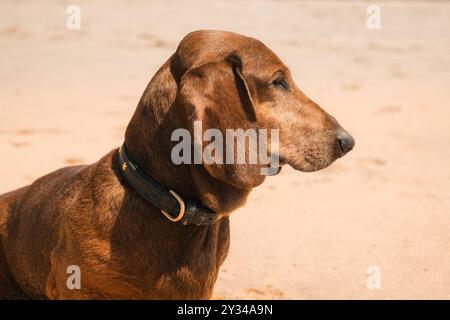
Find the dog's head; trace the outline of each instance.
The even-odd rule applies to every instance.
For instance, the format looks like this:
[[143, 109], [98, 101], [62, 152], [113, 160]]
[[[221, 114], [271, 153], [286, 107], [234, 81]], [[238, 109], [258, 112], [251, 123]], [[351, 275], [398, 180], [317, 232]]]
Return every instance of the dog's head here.
[[[135, 133], [149, 132], [145, 136], [153, 136], [153, 140], [158, 140], [147, 152], [154, 154], [162, 144], [161, 139], [166, 139], [165, 145], [170, 145], [170, 135], [173, 130], [182, 127], [194, 134], [193, 123], [200, 120], [204, 131], [211, 128], [217, 129], [226, 137], [226, 129], [267, 129], [271, 141], [270, 130], [278, 128], [279, 146], [276, 152], [281, 165], [286, 163], [300, 171], [314, 171], [324, 168], [353, 148], [354, 139], [338, 124], [336, 120], [303, 94], [294, 82], [288, 69], [277, 56], [260, 41], [230, 32], [216, 31], [196, 31], [187, 35], [180, 43], [176, 51], [169, 60], [152, 79], [143, 96], [137, 111], [127, 130], [127, 140], [141, 139]], [[261, 163], [253, 164], [248, 163], [242, 164], [201, 163], [201, 167], [214, 178], [238, 188], [249, 189], [261, 183], [265, 177], [261, 172]], [[209, 143], [202, 140], [203, 148]], [[245, 158], [249, 159], [248, 150]]]
[[[201, 120], [207, 127], [221, 129], [238, 128], [279, 129], [279, 155], [281, 164], [286, 163], [301, 171], [315, 171], [326, 167], [352, 149], [354, 145], [354, 139], [339, 125], [337, 121], [306, 96], [295, 84], [288, 69], [277, 56], [260, 41], [233, 33], [218, 31], [199, 31], [188, 34], [181, 42], [176, 53], [172, 59], [172, 64], [180, 76], [180, 97], [190, 109], [191, 120]], [[236, 175], [242, 175], [245, 170], [236, 171], [235, 167], [220, 166], [220, 170], [215, 166], [211, 166], [210, 171], [222, 178], [232, 177], [236, 180]], [[253, 174], [259, 166], [247, 167]], [[256, 184], [262, 179], [246, 179]]]

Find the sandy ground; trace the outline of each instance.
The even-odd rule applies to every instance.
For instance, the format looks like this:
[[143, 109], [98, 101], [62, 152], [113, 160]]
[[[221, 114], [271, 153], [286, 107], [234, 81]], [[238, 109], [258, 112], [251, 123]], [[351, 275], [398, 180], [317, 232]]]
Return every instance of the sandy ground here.
[[[38, 177], [65, 165], [93, 162], [121, 143], [125, 127], [133, 112], [143, 90], [156, 70], [170, 55], [183, 35], [192, 30], [203, 28], [225, 29], [256, 37], [264, 42], [280, 56], [290, 68], [300, 88], [339, 120], [356, 137], [357, 145], [353, 152], [326, 170], [305, 174], [285, 168], [280, 175], [269, 179], [252, 193], [245, 207], [232, 215], [232, 244], [215, 289], [214, 298], [360, 299], [365, 298], [450, 298], [450, 89], [450, 2], [377, 1], [382, 11], [382, 29], [375, 31], [366, 28], [368, 2], [224, 1], [193, 2], [188, 5], [175, 1], [77, 1], [82, 10], [81, 31], [66, 30], [66, 1], [0, 1], [0, 193], [30, 183]], [[381, 289], [368, 289], [366, 268], [375, 264], [381, 269]]]

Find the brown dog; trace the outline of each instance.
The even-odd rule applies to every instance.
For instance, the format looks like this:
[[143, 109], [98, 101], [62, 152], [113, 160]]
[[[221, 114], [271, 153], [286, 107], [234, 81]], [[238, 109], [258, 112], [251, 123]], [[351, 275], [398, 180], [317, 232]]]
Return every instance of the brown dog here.
[[[116, 148], [92, 165], [63, 168], [41, 178], [30, 185], [0, 196], [0, 298], [84, 299], [203, 299], [211, 297], [219, 269], [229, 250], [229, 213], [244, 204], [250, 191], [265, 180], [257, 165], [184, 164], [176, 165], [171, 161], [171, 133], [178, 128], [192, 129], [192, 122], [201, 120], [204, 128], [217, 128], [222, 131], [228, 128], [256, 128], [279, 129], [280, 153], [281, 164], [287, 163], [297, 170], [312, 171], [326, 167], [353, 147], [355, 141], [335, 120], [301, 92], [294, 83], [287, 68], [273, 52], [257, 40], [229, 32], [215, 31], [197, 31], [187, 35], [174, 53], [155, 75], [146, 89], [126, 130], [125, 143], [127, 152], [143, 173], [151, 177], [168, 190], [173, 190], [184, 199], [193, 199], [220, 215], [216, 222], [209, 225], [186, 225], [168, 220], [159, 208], [142, 198], [124, 177], [125, 167]], [[74, 265], [79, 266], [81, 273], [81, 289], [69, 289], [67, 285], [67, 267]]]

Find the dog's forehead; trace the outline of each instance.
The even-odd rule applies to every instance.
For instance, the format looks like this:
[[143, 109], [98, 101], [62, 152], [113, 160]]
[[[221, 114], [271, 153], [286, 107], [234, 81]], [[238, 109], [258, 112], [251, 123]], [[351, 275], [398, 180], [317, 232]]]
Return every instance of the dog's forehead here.
[[245, 66], [250, 67], [264, 66], [268, 69], [285, 68], [285, 66], [278, 56], [263, 43], [256, 39], [235, 33], [231, 32], [212, 30], [198, 30], [190, 33], [183, 38], [177, 49], [177, 54], [182, 65], [187, 69], [204, 63], [222, 60], [232, 53], [238, 54]]

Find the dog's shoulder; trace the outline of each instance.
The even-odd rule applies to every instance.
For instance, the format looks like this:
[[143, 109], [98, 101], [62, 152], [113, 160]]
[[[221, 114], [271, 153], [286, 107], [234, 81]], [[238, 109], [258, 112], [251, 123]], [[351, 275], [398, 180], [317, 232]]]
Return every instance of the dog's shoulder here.
[[114, 155], [117, 149], [115, 149], [103, 157], [98, 161], [89, 165], [80, 165], [64, 167], [52, 172], [37, 179], [22, 192], [20, 199], [17, 199], [21, 209], [44, 206], [54, 208], [56, 207], [69, 208], [71, 203], [80, 200], [85, 202], [87, 197], [95, 198], [102, 195], [105, 190], [113, 191], [120, 188], [119, 178], [113, 169]]

